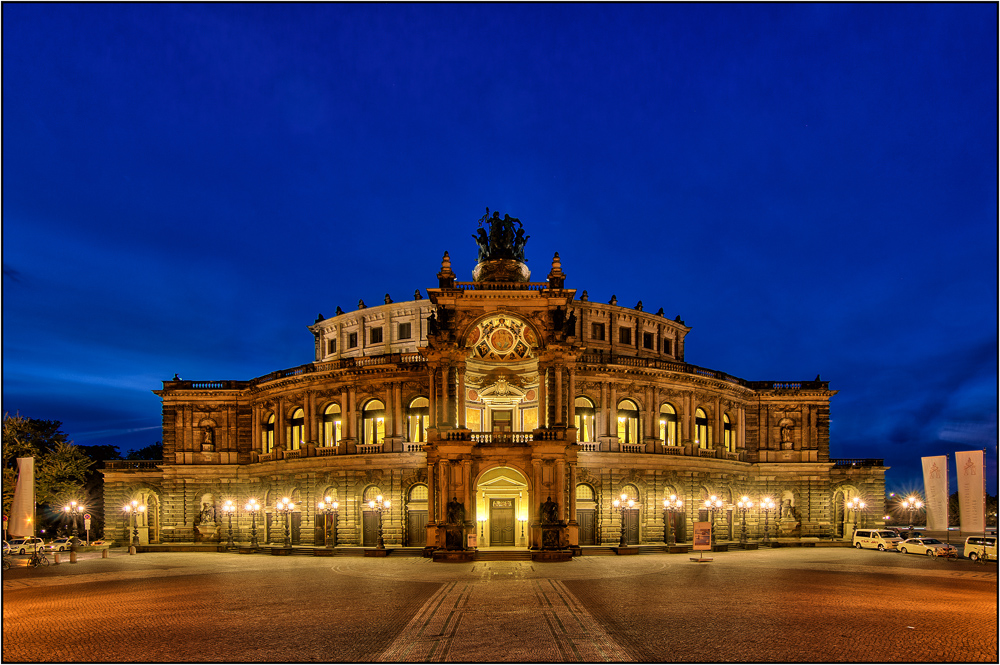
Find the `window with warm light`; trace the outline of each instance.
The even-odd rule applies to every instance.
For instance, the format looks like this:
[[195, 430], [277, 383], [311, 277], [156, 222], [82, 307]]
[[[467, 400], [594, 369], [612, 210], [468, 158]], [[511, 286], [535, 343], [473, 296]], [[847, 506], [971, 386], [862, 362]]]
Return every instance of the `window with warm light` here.
[[735, 452], [735, 440], [732, 429], [732, 425], [728, 414], [723, 414], [723, 427], [724, 443], [726, 451], [731, 452]]
[[695, 422], [694, 441], [696, 446], [704, 449], [710, 447], [708, 420], [706, 413], [702, 408], [697, 408], [695, 414]]
[[363, 445], [380, 444], [384, 442], [385, 434], [385, 408], [383, 403], [378, 400], [371, 400], [363, 407]]
[[341, 408], [339, 404], [331, 403], [325, 409], [323, 415], [323, 439], [322, 444], [326, 447], [333, 447], [338, 445], [342, 435], [342, 427]]
[[640, 441], [639, 422], [639, 414], [637, 405], [631, 400], [626, 399], [619, 402], [617, 414], [617, 429], [619, 442], [627, 444], [638, 444]]
[[593, 402], [588, 398], [580, 396], [575, 398], [575, 426], [577, 430], [578, 441], [583, 442], [593, 442], [595, 434], [594, 424], [595, 420], [595, 410]]
[[304, 440], [304, 412], [301, 408], [297, 408], [293, 412], [288, 424], [288, 442], [291, 450], [299, 450]]
[[272, 453], [274, 448], [274, 434], [275, 418], [274, 414], [270, 414], [262, 428], [262, 441], [261, 443], [262, 451], [266, 454]]
[[407, 420], [408, 440], [411, 442], [426, 442], [426, 432], [429, 420], [429, 402], [427, 398], [422, 396], [412, 399], [407, 409]]
[[675, 409], [670, 403], [665, 403], [660, 407], [659, 422], [659, 426], [660, 430], [659, 437], [663, 445], [674, 446], [678, 445], [677, 434], [677, 414]]

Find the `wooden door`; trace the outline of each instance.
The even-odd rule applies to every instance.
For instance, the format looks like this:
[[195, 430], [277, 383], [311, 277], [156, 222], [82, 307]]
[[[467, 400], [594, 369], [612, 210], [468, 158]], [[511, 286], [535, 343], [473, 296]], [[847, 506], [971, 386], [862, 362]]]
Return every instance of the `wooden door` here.
[[427, 532], [426, 527], [428, 519], [428, 512], [425, 510], [407, 510], [407, 546], [414, 547], [419, 546], [421, 547], [426, 546], [426, 536]]
[[627, 510], [625, 513], [625, 528], [626, 544], [639, 544], [639, 510]]
[[375, 547], [377, 544], [378, 518], [378, 514], [373, 511], [363, 511], [363, 518], [362, 541], [362, 547]]
[[596, 545], [596, 529], [595, 510], [591, 509], [577, 509], [577, 514], [579, 545]]
[[491, 499], [490, 510], [490, 544], [494, 546], [514, 546], [515, 521], [513, 499]]
[[301, 544], [301, 533], [302, 513], [298, 512], [293, 512], [290, 516], [290, 544], [295, 545]]
[[512, 411], [506, 410], [500, 411], [492, 411], [492, 431], [497, 432], [512, 432]]

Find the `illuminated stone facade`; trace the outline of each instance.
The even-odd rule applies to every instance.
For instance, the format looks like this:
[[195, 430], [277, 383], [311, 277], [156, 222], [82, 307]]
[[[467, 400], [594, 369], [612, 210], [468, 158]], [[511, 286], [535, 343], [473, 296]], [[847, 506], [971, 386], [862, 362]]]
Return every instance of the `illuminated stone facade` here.
[[[623, 529], [627, 543], [665, 543], [664, 499], [674, 494], [685, 502], [670, 527], [678, 541], [690, 540], [693, 522], [713, 519], [719, 541], [739, 540], [743, 517], [736, 502], [770, 496], [778, 507], [767, 515], [771, 537], [828, 538], [850, 534], [858, 515], [843, 508], [846, 500], [859, 495], [867, 501], [869, 523], [881, 516], [885, 470], [881, 460], [834, 460], [829, 456], [830, 390], [827, 381], [749, 381], [684, 362], [686, 323], [635, 307], [589, 302], [586, 292], [568, 288], [557, 253], [545, 281], [532, 282], [512, 229], [517, 219], [495, 217], [483, 225], [474, 282], [459, 282], [445, 253], [436, 286], [406, 302], [391, 302], [317, 319], [309, 328], [314, 337], [314, 361], [250, 380], [168, 380], [157, 393], [162, 399], [164, 460], [157, 463], [106, 463], [106, 506], [137, 498], [150, 507], [138, 525], [142, 543], [226, 540], [228, 519], [221, 508], [228, 499], [241, 508], [233, 518], [237, 540], [248, 542], [252, 517], [241, 506], [252, 496], [264, 507], [255, 518], [261, 544], [284, 542], [286, 517], [274, 514], [275, 501], [287, 496], [295, 506], [286, 523], [292, 544], [375, 546], [379, 519], [367, 502], [379, 494], [392, 502], [381, 518], [386, 547], [460, 548], [476, 545], [572, 550], [585, 545], [618, 545]], [[751, 539], [759, 538], [765, 516], [756, 506], [745, 515]], [[326, 496], [339, 502], [335, 524], [316, 508]], [[617, 510], [611, 502], [623, 493], [635, 502], [631, 510]], [[714, 494], [722, 504], [715, 513], [705, 511], [703, 502]], [[117, 533], [114, 516], [107, 515], [108, 533]]]

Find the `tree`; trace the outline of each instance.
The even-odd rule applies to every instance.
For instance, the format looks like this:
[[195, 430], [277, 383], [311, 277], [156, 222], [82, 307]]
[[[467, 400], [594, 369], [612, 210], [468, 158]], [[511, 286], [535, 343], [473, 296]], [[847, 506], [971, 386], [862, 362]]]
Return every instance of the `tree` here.
[[163, 454], [162, 442], [158, 441], [154, 443], [137, 450], [132, 451], [127, 454], [125, 459], [130, 460], [162, 460]]
[[61, 506], [64, 502], [83, 499], [86, 472], [93, 463], [78, 447], [72, 444], [60, 429], [62, 422], [36, 419], [4, 414], [2, 433], [3, 503], [4, 514], [8, 514], [12, 505], [18, 470], [16, 459], [23, 457], [34, 457], [35, 502]]

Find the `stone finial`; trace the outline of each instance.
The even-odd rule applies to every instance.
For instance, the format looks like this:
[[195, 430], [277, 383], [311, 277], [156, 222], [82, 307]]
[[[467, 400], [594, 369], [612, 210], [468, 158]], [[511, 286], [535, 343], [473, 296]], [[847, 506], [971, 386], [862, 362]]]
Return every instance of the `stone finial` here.
[[635, 306], [634, 309], [638, 311], [643, 311], [643, 304], [641, 300], [639, 300]]
[[553, 257], [551, 270], [548, 276], [549, 286], [550, 289], [562, 289], [564, 285], [565, 275], [561, 268], [561, 261], [558, 252], [556, 252]]
[[363, 300], [364, 299], [359, 299], [358, 305], [358, 309], [362, 309], [366, 308], [366, 306]]
[[442, 264], [441, 273], [448, 273], [452, 271], [451, 267], [451, 263], [449, 253], [445, 250], [442, 260]]
[[617, 299], [616, 295], [612, 295], [611, 299], [609, 300], [609, 304], [613, 305], [617, 305]]
[[587, 290], [583, 290], [581, 297], [580, 295], [580, 300], [585, 302], [589, 300], [589, 296]]
[[443, 256], [442, 261], [441, 270], [438, 274], [439, 283], [439, 287], [443, 289], [453, 289], [455, 285], [455, 280], [456, 276], [451, 267], [451, 263], [449, 253], [446, 251]]
[[336, 315], [338, 316], [343, 314], [344, 313], [341, 307], [338, 305], [336, 308]]
[[656, 315], [661, 316], [665, 316], [664, 311], [662, 307], [660, 307], [657, 312]]
[[384, 297], [384, 304], [391, 304], [393, 301], [388, 293], [386, 293]]
[[414, 300], [419, 300], [423, 299], [422, 296], [420, 289], [416, 289], [414, 295]]
[[315, 323], [317, 323], [325, 319], [322, 313], [318, 313]]

